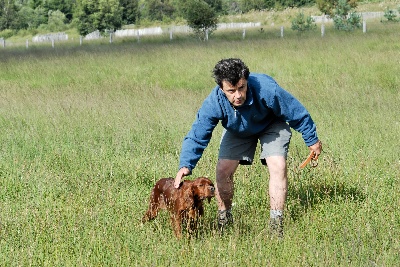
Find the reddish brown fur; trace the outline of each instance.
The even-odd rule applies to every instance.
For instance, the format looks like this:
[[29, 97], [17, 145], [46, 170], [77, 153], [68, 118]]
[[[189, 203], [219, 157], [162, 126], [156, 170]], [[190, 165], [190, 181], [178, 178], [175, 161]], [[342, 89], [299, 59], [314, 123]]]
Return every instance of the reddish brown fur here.
[[174, 188], [174, 178], [163, 178], [158, 181], [152, 190], [150, 197], [150, 202], [149, 207], [142, 219], [143, 223], [147, 221], [152, 220], [157, 216], [160, 209], [168, 210], [170, 214], [172, 226], [176, 237], [180, 238], [182, 235], [182, 223], [186, 221], [188, 233], [192, 234], [197, 228], [198, 219], [204, 214], [203, 200], [206, 199], [210, 200], [215, 194], [215, 189], [214, 185], [210, 179], [204, 177], [200, 177], [194, 180], [187, 180], [183, 181], [178, 189]]

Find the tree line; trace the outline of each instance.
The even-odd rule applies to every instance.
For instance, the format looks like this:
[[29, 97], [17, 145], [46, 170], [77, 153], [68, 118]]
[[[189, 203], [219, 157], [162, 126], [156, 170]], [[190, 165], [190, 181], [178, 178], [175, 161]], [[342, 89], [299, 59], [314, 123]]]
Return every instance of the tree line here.
[[[85, 35], [96, 30], [102, 32], [118, 30], [124, 25], [135, 24], [143, 24], [156, 21], [165, 22], [184, 20], [194, 29], [198, 28], [202, 30], [207, 27], [211, 30], [215, 27], [218, 16], [232, 14], [241, 14], [254, 10], [277, 9], [289, 7], [298, 7], [317, 4], [325, 14], [329, 14], [330, 10], [337, 4], [338, 0], [0, 0], [0, 37], [6, 38], [24, 30], [34, 35], [37, 31], [63, 31], [70, 28], [76, 28], [81, 35]], [[357, 0], [348, 0], [353, 4]]]

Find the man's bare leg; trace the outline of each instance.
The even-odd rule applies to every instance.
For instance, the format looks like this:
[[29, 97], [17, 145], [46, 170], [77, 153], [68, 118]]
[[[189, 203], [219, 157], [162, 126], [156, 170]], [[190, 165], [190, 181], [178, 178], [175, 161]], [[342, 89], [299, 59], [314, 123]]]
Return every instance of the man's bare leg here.
[[271, 210], [284, 210], [287, 195], [288, 181], [287, 176], [287, 172], [286, 159], [282, 156], [273, 156], [266, 158], [266, 161], [268, 166], [270, 177], [269, 186], [269, 190], [270, 202]]
[[218, 204], [218, 210], [224, 210], [231, 209], [234, 192], [234, 186], [233, 177], [239, 163], [237, 160], [230, 160], [220, 159], [217, 164], [216, 171], [216, 189], [215, 194]]
[[281, 156], [273, 156], [266, 158], [270, 176], [269, 186], [270, 206], [271, 230], [276, 232], [279, 237], [283, 237], [283, 213], [287, 196], [288, 187], [287, 168], [286, 161], [285, 157]]
[[236, 170], [240, 162], [236, 160], [230, 160], [220, 159], [217, 164], [216, 171], [216, 188], [215, 195], [217, 200], [218, 206], [218, 223], [221, 231], [226, 224], [232, 223], [233, 220], [231, 212], [233, 196], [234, 196], [234, 184], [233, 177]]

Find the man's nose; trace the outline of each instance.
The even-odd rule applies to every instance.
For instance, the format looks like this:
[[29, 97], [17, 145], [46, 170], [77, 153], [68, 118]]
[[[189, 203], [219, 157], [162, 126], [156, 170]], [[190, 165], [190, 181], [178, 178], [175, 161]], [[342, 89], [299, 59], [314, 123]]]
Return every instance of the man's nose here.
[[241, 98], [242, 95], [240, 91], [238, 89], [235, 93], [235, 98]]

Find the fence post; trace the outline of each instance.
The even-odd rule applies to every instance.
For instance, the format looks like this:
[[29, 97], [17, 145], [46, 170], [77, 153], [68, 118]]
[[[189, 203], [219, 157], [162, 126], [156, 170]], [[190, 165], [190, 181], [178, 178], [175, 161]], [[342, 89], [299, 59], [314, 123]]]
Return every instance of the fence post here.
[[109, 40], [110, 44], [113, 42], [112, 37], [112, 32], [110, 32], [110, 35]]
[[363, 20], [363, 33], [366, 33], [367, 29], [366, 20]]
[[81, 37], [80, 35], [80, 45], [82, 45], [83, 39], [82, 35]]
[[284, 28], [285, 27], [281, 26], [280, 31], [280, 36], [283, 37], [284, 35]]
[[140, 34], [138, 29], [137, 32], [137, 42], [140, 42]]
[[321, 24], [321, 36], [324, 37], [325, 33], [325, 25], [323, 24]]
[[54, 39], [52, 37], [51, 41], [52, 45], [52, 48], [54, 48]]
[[170, 41], [172, 41], [173, 37], [172, 29], [170, 29]]
[[0, 39], [3, 47], [4, 49], [6, 46], [6, 44], [5, 39], [1, 38], [3, 39]]
[[206, 29], [205, 36], [205, 40], [208, 41], [208, 29]]
[[26, 47], [28, 50], [29, 46], [29, 40], [27, 38], [26, 43]]
[[245, 39], [246, 31], [245, 27], [243, 30], [242, 37], [244, 39]]

